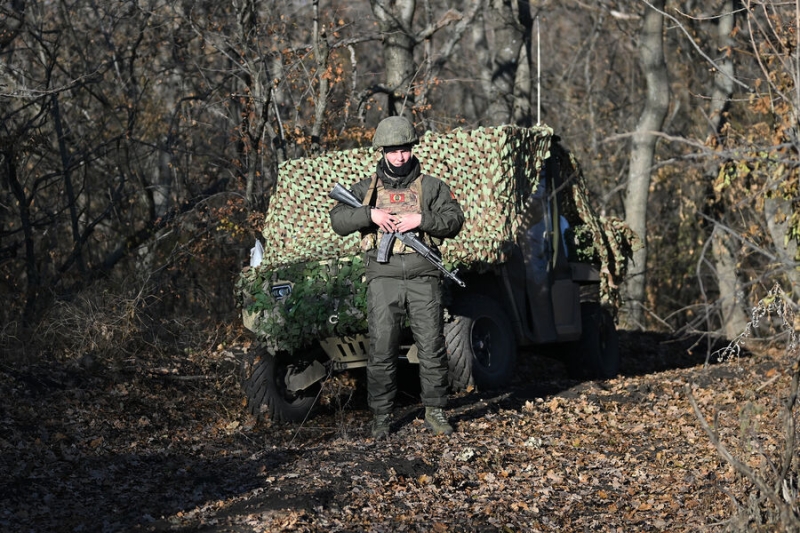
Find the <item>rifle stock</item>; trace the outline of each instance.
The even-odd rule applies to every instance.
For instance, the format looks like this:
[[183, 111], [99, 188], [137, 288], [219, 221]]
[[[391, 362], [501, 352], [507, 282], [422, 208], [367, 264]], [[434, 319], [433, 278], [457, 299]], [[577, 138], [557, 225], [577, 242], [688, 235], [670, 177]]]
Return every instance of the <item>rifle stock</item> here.
[[[378, 262], [383, 263], [388, 262], [391, 251], [393, 241], [396, 238], [420, 254], [430, 262], [448, 278], [455, 282], [461, 287], [465, 287], [465, 283], [457, 275], [457, 269], [451, 272], [443, 265], [441, 257], [431, 248], [411, 232], [403, 233], [399, 232], [393, 233], [385, 233], [382, 238], [378, 248]], [[351, 207], [356, 208], [362, 207], [362, 203], [349, 190], [337, 183], [329, 193], [330, 197]]]

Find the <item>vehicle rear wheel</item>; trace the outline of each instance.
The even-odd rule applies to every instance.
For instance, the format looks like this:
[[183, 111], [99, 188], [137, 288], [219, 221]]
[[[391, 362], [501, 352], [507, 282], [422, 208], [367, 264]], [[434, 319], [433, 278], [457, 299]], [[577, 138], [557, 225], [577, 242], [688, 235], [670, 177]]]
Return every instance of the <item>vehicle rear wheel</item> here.
[[581, 304], [582, 326], [582, 338], [574, 344], [568, 368], [571, 377], [581, 379], [610, 379], [618, 376], [620, 360], [618, 333], [610, 312], [602, 307], [599, 302], [585, 302]]
[[286, 384], [287, 375], [293, 368], [293, 363], [286, 354], [273, 355], [262, 345], [244, 355], [241, 370], [241, 382], [247, 399], [249, 411], [254, 415], [280, 422], [300, 422], [306, 418], [314, 405], [320, 386], [318, 382], [303, 390], [293, 392], [288, 390]]
[[510, 320], [500, 305], [493, 299], [483, 295], [472, 295], [455, 302], [451, 310], [453, 320], [445, 324], [445, 337], [448, 355], [450, 383], [455, 390], [463, 389], [474, 383], [478, 388], [492, 389], [506, 386], [513, 376], [516, 360], [516, 341]]

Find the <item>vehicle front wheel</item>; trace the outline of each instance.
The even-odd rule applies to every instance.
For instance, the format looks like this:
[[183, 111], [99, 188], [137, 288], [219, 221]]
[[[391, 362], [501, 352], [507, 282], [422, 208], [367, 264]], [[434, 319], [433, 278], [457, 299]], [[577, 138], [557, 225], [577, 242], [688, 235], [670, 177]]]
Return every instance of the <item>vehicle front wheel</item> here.
[[568, 369], [571, 377], [581, 379], [610, 379], [616, 377], [619, 372], [620, 358], [618, 334], [613, 318], [608, 310], [603, 308], [599, 302], [585, 302], [581, 304], [582, 326], [582, 335], [580, 340], [574, 343]]
[[516, 361], [516, 341], [510, 320], [500, 305], [493, 299], [483, 295], [470, 295], [462, 298], [454, 303], [451, 309], [453, 320], [445, 324], [445, 337], [448, 355], [450, 380], [451, 386], [456, 390], [464, 389], [473, 384], [482, 389], [501, 388], [509, 383], [514, 373]]
[[260, 416], [279, 422], [300, 422], [306, 418], [314, 405], [320, 385], [316, 383], [303, 390], [292, 392], [287, 389], [287, 376], [295, 366], [287, 354], [273, 355], [262, 345], [244, 355], [241, 370], [241, 383], [246, 396], [249, 410], [253, 415]]

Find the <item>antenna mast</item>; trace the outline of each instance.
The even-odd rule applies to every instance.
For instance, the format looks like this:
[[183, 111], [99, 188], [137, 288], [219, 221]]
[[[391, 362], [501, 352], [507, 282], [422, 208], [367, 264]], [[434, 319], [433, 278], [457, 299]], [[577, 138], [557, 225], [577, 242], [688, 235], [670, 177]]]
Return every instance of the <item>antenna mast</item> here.
[[540, 33], [539, 16], [537, 13], [536, 20], [537, 50], [537, 125], [540, 125], [541, 103], [541, 61], [540, 38]]

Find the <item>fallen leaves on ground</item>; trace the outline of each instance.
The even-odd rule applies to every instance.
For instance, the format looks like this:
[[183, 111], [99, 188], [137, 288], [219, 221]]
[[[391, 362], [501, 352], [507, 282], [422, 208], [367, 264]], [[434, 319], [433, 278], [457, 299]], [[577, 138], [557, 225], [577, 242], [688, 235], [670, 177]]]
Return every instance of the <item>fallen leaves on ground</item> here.
[[434, 437], [422, 426], [422, 408], [412, 393], [403, 393], [389, 440], [377, 442], [368, 437], [369, 416], [360, 389], [343, 400], [329, 401], [303, 426], [257, 422], [245, 414], [231, 348], [219, 347], [170, 359], [139, 357], [114, 366], [41, 361], [0, 368], [0, 529], [11, 531], [100, 531], [313, 532], [352, 531], [391, 532], [720, 531], [752, 487], [719, 458], [690, 408], [687, 385], [732, 450], [754, 468], [767, 468], [766, 459], [783, 445], [779, 407], [791, 363], [778, 351], [766, 351], [704, 368], [705, 355], [691, 354], [682, 343], [666, 343], [663, 336], [623, 332], [623, 374], [615, 380], [579, 382], [566, 379], [559, 364], [535, 357], [523, 358], [518, 379], [507, 391], [465, 393], [452, 397], [449, 413], [458, 430], [451, 437]]

